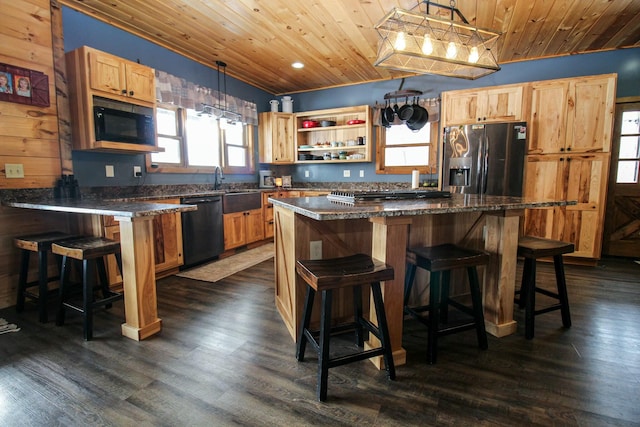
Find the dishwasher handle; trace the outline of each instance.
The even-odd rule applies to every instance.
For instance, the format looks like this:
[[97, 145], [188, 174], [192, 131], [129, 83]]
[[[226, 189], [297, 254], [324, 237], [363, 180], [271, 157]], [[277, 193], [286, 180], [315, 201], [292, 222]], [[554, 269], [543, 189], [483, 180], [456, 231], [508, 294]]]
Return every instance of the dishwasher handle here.
[[213, 202], [221, 202], [222, 199], [221, 196], [215, 196], [213, 197], [204, 197], [198, 198], [182, 199], [180, 203], [187, 204], [210, 203]]

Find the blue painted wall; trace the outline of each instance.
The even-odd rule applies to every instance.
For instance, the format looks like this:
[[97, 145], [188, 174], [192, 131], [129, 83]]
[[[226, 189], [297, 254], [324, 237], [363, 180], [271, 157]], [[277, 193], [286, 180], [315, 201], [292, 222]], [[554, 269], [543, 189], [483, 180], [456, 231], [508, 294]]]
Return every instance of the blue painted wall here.
[[[445, 91], [587, 75], [618, 73], [617, 97], [640, 96], [640, 48], [576, 55], [532, 61], [504, 64], [501, 71], [474, 81], [429, 75], [424, 75], [407, 78], [402, 88], [422, 90], [426, 97], [436, 97]], [[86, 45], [168, 72], [205, 86], [217, 88], [217, 76], [215, 71], [151, 43], [67, 8], [63, 8], [63, 25], [66, 51]], [[192, 174], [144, 174], [142, 179], [133, 178], [133, 165], [144, 165], [144, 156], [73, 152], [74, 170], [82, 186], [162, 184], [182, 184], [212, 182], [211, 177]], [[261, 165], [262, 169], [273, 169], [277, 175], [293, 175], [293, 182], [410, 182], [410, 176], [388, 175], [375, 175], [375, 163], [351, 163], [347, 164], [318, 164], [279, 166]], [[390, 80], [379, 82], [294, 94], [294, 111], [303, 111], [382, 102], [385, 93], [398, 90], [401, 80]], [[259, 111], [267, 111], [274, 96], [242, 82], [227, 77], [227, 90], [229, 94], [256, 102]], [[257, 182], [257, 177], [252, 175], [228, 176], [226, 182]], [[116, 170], [116, 178], [104, 178], [104, 168], [105, 164], [113, 164]], [[351, 178], [342, 178], [344, 169], [350, 169]], [[366, 174], [364, 178], [358, 177], [361, 170]], [[304, 178], [305, 170], [309, 172], [310, 178]], [[217, 60], [225, 58], [212, 58], [212, 64]], [[232, 69], [233, 64], [228, 64], [228, 71]]]

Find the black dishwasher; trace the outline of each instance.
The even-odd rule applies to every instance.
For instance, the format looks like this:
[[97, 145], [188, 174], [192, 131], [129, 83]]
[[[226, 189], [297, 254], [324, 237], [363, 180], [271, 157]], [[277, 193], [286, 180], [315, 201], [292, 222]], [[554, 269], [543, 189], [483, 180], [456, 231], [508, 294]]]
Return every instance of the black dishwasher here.
[[204, 197], [181, 198], [181, 203], [186, 204], [197, 205], [197, 211], [182, 212], [181, 216], [182, 224], [184, 267], [192, 266], [217, 257], [224, 251], [222, 196], [208, 196]]

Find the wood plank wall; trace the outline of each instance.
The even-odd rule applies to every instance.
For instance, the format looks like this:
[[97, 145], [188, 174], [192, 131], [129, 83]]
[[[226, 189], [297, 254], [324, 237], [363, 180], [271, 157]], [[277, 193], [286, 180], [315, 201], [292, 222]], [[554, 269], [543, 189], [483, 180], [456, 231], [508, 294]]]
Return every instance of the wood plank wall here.
[[[60, 9], [55, 1], [43, 0], [0, 0], [1, 15], [0, 20], [0, 62], [46, 73], [49, 79], [50, 107], [41, 107], [0, 101], [0, 190], [39, 188], [51, 188], [63, 170], [71, 174], [71, 156], [69, 132], [65, 130], [64, 122], [69, 115], [65, 97], [66, 89], [63, 67], [56, 72], [55, 68], [60, 66], [59, 58], [63, 53]], [[14, 305], [19, 264], [17, 251], [13, 245], [13, 236], [52, 230], [69, 231], [68, 215], [0, 207], [0, 308]], [[25, 179], [6, 179], [4, 171], [6, 162], [23, 164]], [[32, 275], [31, 279], [35, 278], [35, 263], [32, 263]], [[62, 128], [62, 138], [65, 142], [61, 145], [61, 132]]]

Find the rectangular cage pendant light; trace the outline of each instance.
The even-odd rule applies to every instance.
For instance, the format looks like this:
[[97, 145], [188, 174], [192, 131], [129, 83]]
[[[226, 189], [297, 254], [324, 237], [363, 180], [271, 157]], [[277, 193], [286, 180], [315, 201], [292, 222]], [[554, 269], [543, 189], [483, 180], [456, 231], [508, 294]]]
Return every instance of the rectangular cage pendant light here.
[[[470, 26], [457, 8], [424, 1], [411, 11], [395, 8], [387, 14], [375, 27], [380, 37], [377, 58], [373, 65], [422, 74], [434, 74], [467, 79], [477, 79], [501, 69], [494, 54], [500, 33]], [[451, 20], [427, 14], [429, 5], [451, 10]], [[453, 21], [454, 11], [460, 16], [462, 22]], [[424, 12], [420, 9], [421, 5], [427, 8]]]

